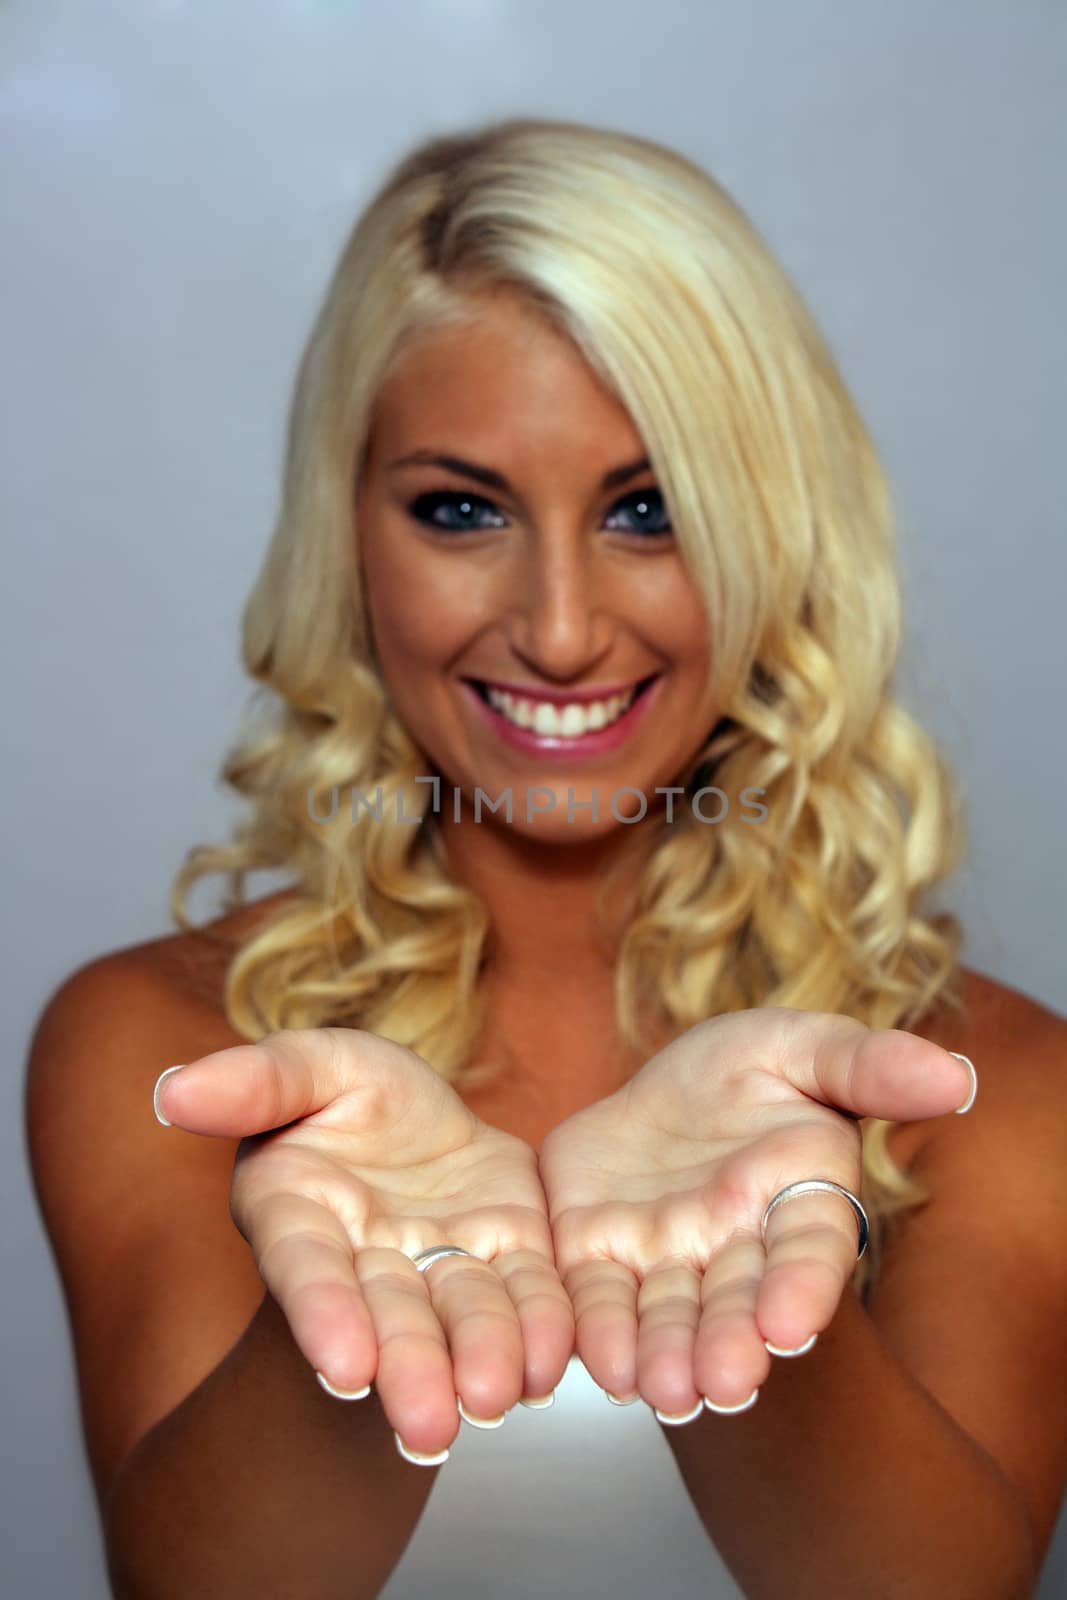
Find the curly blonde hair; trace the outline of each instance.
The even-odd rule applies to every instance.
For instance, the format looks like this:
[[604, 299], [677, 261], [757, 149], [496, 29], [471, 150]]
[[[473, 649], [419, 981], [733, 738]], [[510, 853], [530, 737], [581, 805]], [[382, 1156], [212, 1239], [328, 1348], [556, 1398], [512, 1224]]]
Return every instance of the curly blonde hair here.
[[[252, 807], [227, 844], [191, 848], [171, 888], [172, 917], [188, 933], [187, 889], [205, 873], [228, 873], [228, 909], [242, 904], [247, 871], [286, 868], [298, 892], [238, 950], [227, 969], [224, 1004], [231, 1026], [250, 1041], [285, 1027], [360, 1026], [412, 1047], [461, 1092], [497, 1078], [500, 1063], [474, 1061], [485, 1017], [479, 976], [493, 941], [487, 907], [446, 871], [423, 755], [397, 717], [377, 661], [359, 570], [355, 508], [376, 394], [410, 342], [429, 330], [472, 320], [482, 294], [515, 293], [571, 339], [631, 415], [662, 488], [682, 560], [707, 604], [718, 724], [678, 781], [691, 797], [703, 785], [762, 791], [767, 813], [759, 826], [653, 816], [629, 832], [618, 867], [641, 858], [616, 965], [616, 1015], [622, 1039], [645, 1050], [644, 1019], [676, 1035], [712, 1015], [766, 1004], [849, 1014], [872, 1028], [909, 1027], [937, 1006], [962, 1010], [961, 927], [954, 914], [922, 910], [924, 895], [964, 859], [962, 808], [955, 778], [930, 738], [894, 699], [890, 681], [900, 646], [901, 604], [889, 487], [873, 444], [808, 308], [745, 214], [704, 170], [676, 152], [629, 134], [562, 121], [513, 119], [426, 141], [396, 166], [350, 232], [302, 356], [290, 412], [281, 503], [272, 540], [243, 616], [243, 664], [270, 700], [267, 717], [247, 717], [221, 775]], [[878, 1271], [890, 1218], [930, 1198], [888, 1155], [889, 1121], [863, 1126], [863, 1196], [873, 1227], [852, 1285], [865, 1296]], [[320, 821], [338, 787], [383, 799]], [[418, 827], [396, 822], [398, 800]]]

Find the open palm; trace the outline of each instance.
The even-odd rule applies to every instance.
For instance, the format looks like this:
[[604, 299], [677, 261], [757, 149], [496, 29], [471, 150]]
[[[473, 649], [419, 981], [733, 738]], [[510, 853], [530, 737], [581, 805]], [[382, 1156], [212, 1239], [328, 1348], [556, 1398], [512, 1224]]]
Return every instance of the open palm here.
[[639, 1394], [664, 1417], [695, 1416], [706, 1399], [713, 1409], [748, 1409], [770, 1369], [769, 1345], [792, 1354], [830, 1322], [857, 1259], [858, 1220], [852, 1205], [833, 1192], [809, 1192], [776, 1206], [761, 1237], [761, 1221], [768, 1203], [785, 1186], [809, 1178], [824, 1178], [860, 1194], [862, 1116], [916, 1120], [960, 1109], [971, 1075], [950, 1052], [899, 1029], [871, 1030], [849, 1016], [766, 1007], [714, 1017], [673, 1040], [616, 1093], [570, 1117], [544, 1138], [539, 1159], [559, 1273], [575, 1307], [577, 1351], [593, 1379], [612, 1395]]
[[[238, 1138], [230, 1196], [231, 1216], [304, 1356], [333, 1394], [361, 1399], [373, 1381], [395, 1431], [414, 1453], [435, 1462], [456, 1436], [459, 1400], [469, 1420], [497, 1418], [525, 1395], [536, 1401], [556, 1386], [573, 1350], [573, 1315], [553, 1265], [550, 1229], [534, 1151], [524, 1141], [479, 1119], [430, 1065], [410, 1049], [361, 1029], [321, 1028], [277, 1031], [257, 1043], [225, 1048], [162, 1075], [154, 1098], [157, 1116], [192, 1133]], [[413, 1258], [439, 1243], [456, 1245], [471, 1254], [438, 1259], [421, 1274]]]

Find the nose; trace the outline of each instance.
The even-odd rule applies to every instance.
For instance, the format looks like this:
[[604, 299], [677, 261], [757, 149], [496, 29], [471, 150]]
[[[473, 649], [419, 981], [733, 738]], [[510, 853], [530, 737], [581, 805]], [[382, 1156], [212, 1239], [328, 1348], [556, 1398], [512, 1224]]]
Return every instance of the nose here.
[[514, 596], [509, 610], [511, 646], [539, 675], [564, 679], [586, 673], [610, 648], [612, 623], [604, 579], [594, 552], [580, 539], [563, 535], [530, 540], [516, 566]]

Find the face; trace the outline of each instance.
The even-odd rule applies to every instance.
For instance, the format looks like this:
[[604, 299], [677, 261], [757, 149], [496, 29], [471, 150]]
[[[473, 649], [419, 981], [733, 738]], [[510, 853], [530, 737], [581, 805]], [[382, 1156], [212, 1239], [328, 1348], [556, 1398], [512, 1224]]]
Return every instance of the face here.
[[[476, 322], [433, 333], [412, 344], [378, 397], [356, 512], [362, 573], [377, 652], [394, 706], [407, 729], [442, 776], [442, 810], [451, 818], [454, 786], [472, 800], [478, 786], [494, 802], [512, 791], [512, 827], [540, 840], [590, 840], [621, 828], [617, 816], [641, 816], [640, 790], [651, 815], [665, 804], [655, 787], [672, 784], [717, 720], [707, 689], [709, 646], [701, 600], [684, 567], [641, 440], [618, 400], [605, 390], [573, 344], [517, 299], [501, 294], [480, 301]], [[482, 825], [504, 825], [504, 811], [495, 816], [482, 805]]]

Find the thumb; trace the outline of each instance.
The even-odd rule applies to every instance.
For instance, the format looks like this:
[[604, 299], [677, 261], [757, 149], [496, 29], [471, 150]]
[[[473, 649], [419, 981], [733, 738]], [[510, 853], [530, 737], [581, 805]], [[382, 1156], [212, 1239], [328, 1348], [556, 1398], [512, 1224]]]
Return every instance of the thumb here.
[[[228, 1047], [164, 1071], [156, 1081], [152, 1100], [157, 1119], [165, 1126], [177, 1125], [190, 1132], [209, 1136], [239, 1138], [282, 1127], [319, 1111], [344, 1094], [358, 1093], [361, 1087], [373, 1094], [388, 1052], [393, 1070], [402, 1069], [410, 1052], [374, 1034], [356, 1029], [321, 1028], [277, 1031], [257, 1043]], [[360, 1065], [367, 1067], [366, 1084], [360, 1084]]]
[[794, 1012], [794, 1026], [784, 1029], [780, 1071], [794, 1086], [815, 1099], [856, 1116], [893, 1120], [920, 1120], [970, 1108], [977, 1090], [977, 1073], [969, 1060], [911, 1033], [897, 1028], [871, 1030], [852, 1018], [831, 1014]]

